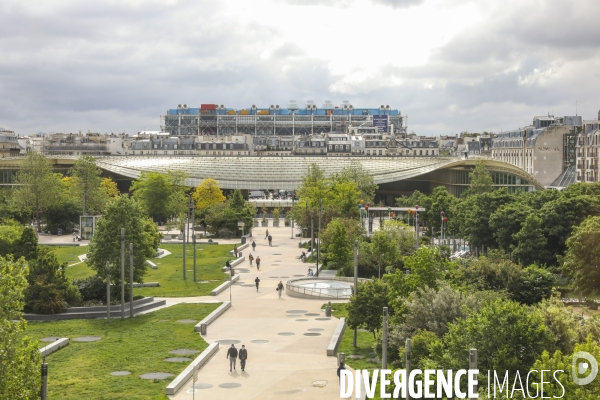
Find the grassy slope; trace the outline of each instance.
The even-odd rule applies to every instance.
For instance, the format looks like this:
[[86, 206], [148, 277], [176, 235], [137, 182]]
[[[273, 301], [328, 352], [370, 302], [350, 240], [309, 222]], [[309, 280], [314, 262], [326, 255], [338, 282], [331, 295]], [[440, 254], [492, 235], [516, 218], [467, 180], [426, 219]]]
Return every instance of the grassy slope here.
[[[90, 343], [78, 343], [73, 341], [66, 347], [47, 357], [49, 365], [49, 398], [74, 399], [166, 399], [165, 390], [168, 380], [157, 382], [140, 379], [139, 375], [149, 372], [166, 372], [177, 375], [190, 363], [169, 363], [162, 360], [169, 357], [181, 357], [176, 355], [170, 355], [168, 351], [181, 348], [194, 349], [201, 351], [207, 347], [207, 343], [193, 330], [193, 324], [183, 324], [175, 321], [182, 319], [193, 319], [199, 321], [215, 309], [220, 304], [180, 304], [130, 319], [113, 319], [109, 325], [103, 319], [47, 322], [29, 322], [26, 333], [36, 339], [48, 336], [73, 337], [90, 335], [103, 337], [101, 341]], [[120, 377], [113, 377], [108, 373], [120, 370], [132, 371], [131, 375]]]
[[[183, 246], [179, 244], [164, 244], [160, 247], [173, 253], [161, 259], [153, 258], [153, 262], [158, 265], [158, 269], [154, 270], [148, 267], [144, 282], [159, 282], [161, 286], [154, 288], [143, 288], [135, 289], [135, 295], [171, 297], [180, 297], [210, 295], [210, 291], [226, 280], [227, 275], [220, 271], [227, 260], [233, 259], [229, 252], [233, 246], [227, 245], [197, 245], [197, 281], [208, 281], [213, 280], [217, 282], [199, 283], [193, 283], [193, 249], [191, 245], [187, 246], [187, 281], [183, 280], [182, 264]], [[66, 247], [51, 247], [61, 262], [66, 261], [69, 265], [79, 262], [78, 255], [85, 254], [88, 247], [68, 246]], [[66, 273], [70, 278], [79, 279], [96, 274], [85, 262], [66, 268]]]
[[[346, 356], [346, 364], [354, 369], [368, 369], [381, 368], [381, 364], [369, 361], [366, 359], [377, 357], [373, 349], [374, 337], [372, 333], [359, 331], [357, 334], [357, 347], [354, 349], [353, 342], [353, 330], [347, 327], [337, 352], [343, 352]], [[335, 318], [347, 317], [346, 304], [332, 304], [332, 316], [337, 317]], [[365, 357], [354, 359], [348, 358], [349, 355], [361, 355]], [[326, 308], [325, 304], [322, 308]]]

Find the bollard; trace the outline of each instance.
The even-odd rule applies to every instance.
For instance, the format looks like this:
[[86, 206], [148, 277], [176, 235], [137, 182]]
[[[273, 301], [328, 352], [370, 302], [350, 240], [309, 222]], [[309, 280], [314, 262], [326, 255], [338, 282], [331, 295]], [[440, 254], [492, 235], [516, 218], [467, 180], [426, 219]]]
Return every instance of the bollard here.
[[342, 363], [345, 364], [345, 353], [341, 352], [337, 354], [337, 360], [338, 366], [342, 364]]
[[203, 335], [207, 335], [207, 326], [209, 326], [205, 323], [202, 323], [200, 326], [200, 334]]
[[[477, 349], [470, 349], [469, 362], [469, 369], [472, 370], [476, 370], [477, 368]], [[477, 393], [478, 386], [474, 384], [474, 392]], [[478, 398], [476, 395], [475, 397], [471, 397], [474, 398]]]
[[48, 380], [48, 365], [45, 361], [45, 356], [44, 358], [41, 370], [42, 381], [41, 394], [41, 399], [43, 400], [47, 400]]

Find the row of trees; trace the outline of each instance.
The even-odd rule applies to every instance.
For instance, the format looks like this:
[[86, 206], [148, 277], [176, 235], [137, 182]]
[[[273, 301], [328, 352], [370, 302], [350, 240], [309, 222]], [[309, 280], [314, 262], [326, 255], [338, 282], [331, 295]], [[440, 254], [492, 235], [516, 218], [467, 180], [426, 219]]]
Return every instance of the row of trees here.
[[80, 215], [95, 214], [101, 213], [110, 199], [118, 195], [116, 183], [109, 178], [101, 178], [101, 171], [96, 164], [94, 158], [86, 156], [80, 158], [68, 172], [67, 177], [54, 171], [47, 158], [39, 153], [29, 153], [23, 160], [20, 170], [13, 177], [15, 185], [8, 189], [4, 189], [0, 195], [0, 220], [14, 220], [24, 223], [33, 219], [36, 223], [37, 230], [41, 232], [43, 219], [46, 219], [46, 229], [55, 232], [58, 228], [68, 232], [78, 223]]

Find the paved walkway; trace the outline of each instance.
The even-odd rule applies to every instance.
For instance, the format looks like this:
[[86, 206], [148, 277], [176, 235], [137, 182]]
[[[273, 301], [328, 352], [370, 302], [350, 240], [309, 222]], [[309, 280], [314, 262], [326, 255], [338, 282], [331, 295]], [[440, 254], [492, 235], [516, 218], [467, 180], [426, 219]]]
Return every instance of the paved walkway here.
[[[320, 309], [325, 301], [289, 297], [285, 292], [280, 300], [275, 289], [280, 279], [283, 283], [296, 275], [306, 276], [309, 266], [314, 268], [314, 264], [303, 263], [296, 258], [302, 253], [298, 246], [299, 238], [291, 239], [291, 227], [267, 227], [273, 238], [273, 247], [269, 247], [265, 235], [265, 228], [260, 227], [253, 230], [257, 245], [254, 257], [260, 256], [262, 261], [259, 272], [247, 262], [236, 267], [240, 277], [239, 282], [231, 287], [232, 307], [208, 327], [207, 342], [235, 340], [238, 350], [244, 343], [248, 351], [248, 360], [245, 373], [241, 371], [238, 360], [237, 370], [230, 372], [226, 353], [231, 344], [221, 344], [220, 349], [200, 371], [196, 387], [212, 386], [206, 389], [196, 389], [195, 397], [201, 399], [214, 399], [225, 398], [229, 400], [272, 399], [305, 399], [310, 400], [339, 398], [336, 357], [326, 357], [326, 350], [338, 320], [317, 320], [325, 315]], [[223, 301], [229, 300], [231, 291], [227, 290], [215, 297], [167, 298], [168, 305], [183, 302], [199, 302], [217, 299]], [[190, 380], [172, 399], [192, 399], [192, 384]], [[258, 293], [253, 282], [257, 276], [261, 281]], [[218, 385], [231, 384], [241, 384], [236, 388], [223, 388]], [[250, 248], [243, 251], [246, 256], [250, 253]], [[288, 312], [294, 310], [304, 310], [297, 313]]]

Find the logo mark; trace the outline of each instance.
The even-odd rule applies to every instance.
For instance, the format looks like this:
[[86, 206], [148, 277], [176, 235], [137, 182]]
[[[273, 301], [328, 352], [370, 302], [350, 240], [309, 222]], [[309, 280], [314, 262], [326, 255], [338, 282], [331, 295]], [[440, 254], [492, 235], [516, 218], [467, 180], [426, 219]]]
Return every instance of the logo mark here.
[[[574, 383], [578, 385], [586, 385], [592, 382], [596, 377], [598, 373], [598, 364], [594, 356], [589, 353], [580, 351], [574, 354], [572, 360], [572, 375]], [[590, 371], [589, 375], [584, 378], [579, 376], [586, 373], [586, 371]], [[582, 359], [588, 362], [580, 362]]]

